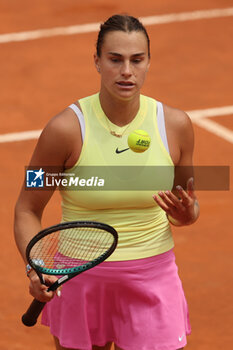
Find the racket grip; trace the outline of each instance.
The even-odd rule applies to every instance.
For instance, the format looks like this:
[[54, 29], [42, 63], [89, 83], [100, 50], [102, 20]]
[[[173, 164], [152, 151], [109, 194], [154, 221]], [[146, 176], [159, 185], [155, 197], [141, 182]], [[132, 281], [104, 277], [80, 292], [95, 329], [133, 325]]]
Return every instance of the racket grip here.
[[37, 322], [37, 320], [44, 307], [46, 303], [45, 302], [41, 302], [36, 299], [34, 299], [26, 312], [22, 317], [22, 323], [26, 326], [30, 327], [35, 325]]

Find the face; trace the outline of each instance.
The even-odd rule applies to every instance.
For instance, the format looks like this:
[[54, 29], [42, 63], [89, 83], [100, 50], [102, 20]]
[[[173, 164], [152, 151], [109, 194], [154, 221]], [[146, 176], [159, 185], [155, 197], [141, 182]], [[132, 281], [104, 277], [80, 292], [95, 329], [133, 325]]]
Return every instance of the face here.
[[101, 56], [94, 55], [96, 68], [101, 73], [101, 86], [100, 93], [104, 96], [109, 97], [109, 95], [122, 100], [129, 100], [139, 96], [141, 88], [144, 82], [149, 65], [148, 48], [147, 40], [144, 33], [134, 31], [129, 33], [121, 31], [115, 31], [105, 34], [104, 41], [101, 50]]

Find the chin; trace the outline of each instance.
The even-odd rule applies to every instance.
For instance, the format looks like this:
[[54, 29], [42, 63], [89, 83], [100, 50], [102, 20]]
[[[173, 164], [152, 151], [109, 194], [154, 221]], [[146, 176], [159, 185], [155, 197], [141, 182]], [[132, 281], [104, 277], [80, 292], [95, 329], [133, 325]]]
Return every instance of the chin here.
[[140, 92], [138, 91], [116, 91], [118, 92], [114, 92], [114, 96], [118, 98], [119, 100], [124, 101], [129, 101], [135, 98], [135, 97], [140, 95]]
[[115, 99], [115, 100], [124, 101], [126, 102], [132, 100], [140, 95], [140, 91], [137, 89], [136, 89], [129, 91], [125, 91], [113, 88], [106, 88], [102, 90], [106, 92], [103, 94], [107, 93], [106, 97], [108, 95]]

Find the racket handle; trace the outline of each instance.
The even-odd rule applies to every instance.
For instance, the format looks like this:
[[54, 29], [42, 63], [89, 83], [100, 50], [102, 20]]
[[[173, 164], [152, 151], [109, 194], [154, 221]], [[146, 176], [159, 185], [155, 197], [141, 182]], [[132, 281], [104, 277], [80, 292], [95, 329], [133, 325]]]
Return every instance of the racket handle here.
[[43, 309], [46, 303], [45, 302], [41, 302], [36, 299], [34, 299], [26, 312], [22, 317], [22, 323], [26, 326], [30, 327], [35, 325], [39, 316]]

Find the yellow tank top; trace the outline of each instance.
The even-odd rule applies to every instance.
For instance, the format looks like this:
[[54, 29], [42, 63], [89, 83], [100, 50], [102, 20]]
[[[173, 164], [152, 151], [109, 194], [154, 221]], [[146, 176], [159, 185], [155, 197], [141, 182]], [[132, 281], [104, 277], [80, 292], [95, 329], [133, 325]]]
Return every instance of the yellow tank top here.
[[[79, 179], [89, 179], [84, 186], [82, 181], [60, 191], [62, 198], [63, 221], [82, 220], [92, 220], [106, 223], [113, 226], [117, 230], [119, 237], [117, 249], [108, 260], [114, 261], [140, 259], [160, 254], [171, 249], [174, 245], [170, 228], [165, 212], [156, 204], [151, 196], [160, 190], [172, 189], [174, 174], [174, 168], [173, 163], [161, 139], [157, 124], [156, 101], [151, 98], [141, 95], [139, 111], [132, 122], [126, 126], [119, 127], [108, 120], [103, 111], [99, 99], [99, 93], [79, 100], [85, 122], [85, 136], [79, 159], [73, 168], [66, 170], [67, 175], [75, 176]], [[150, 148], [142, 153], [136, 153], [128, 148], [127, 139], [129, 134], [136, 129], [147, 131], [151, 138]], [[163, 167], [172, 171], [165, 171], [166, 176], [156, 176], [157, 170]], [[111, 135], [110, 130], [123, 134], [121, 138]], [[148, 172], [150, 178], [153, 178], [153, 188], [148, 187]]]

